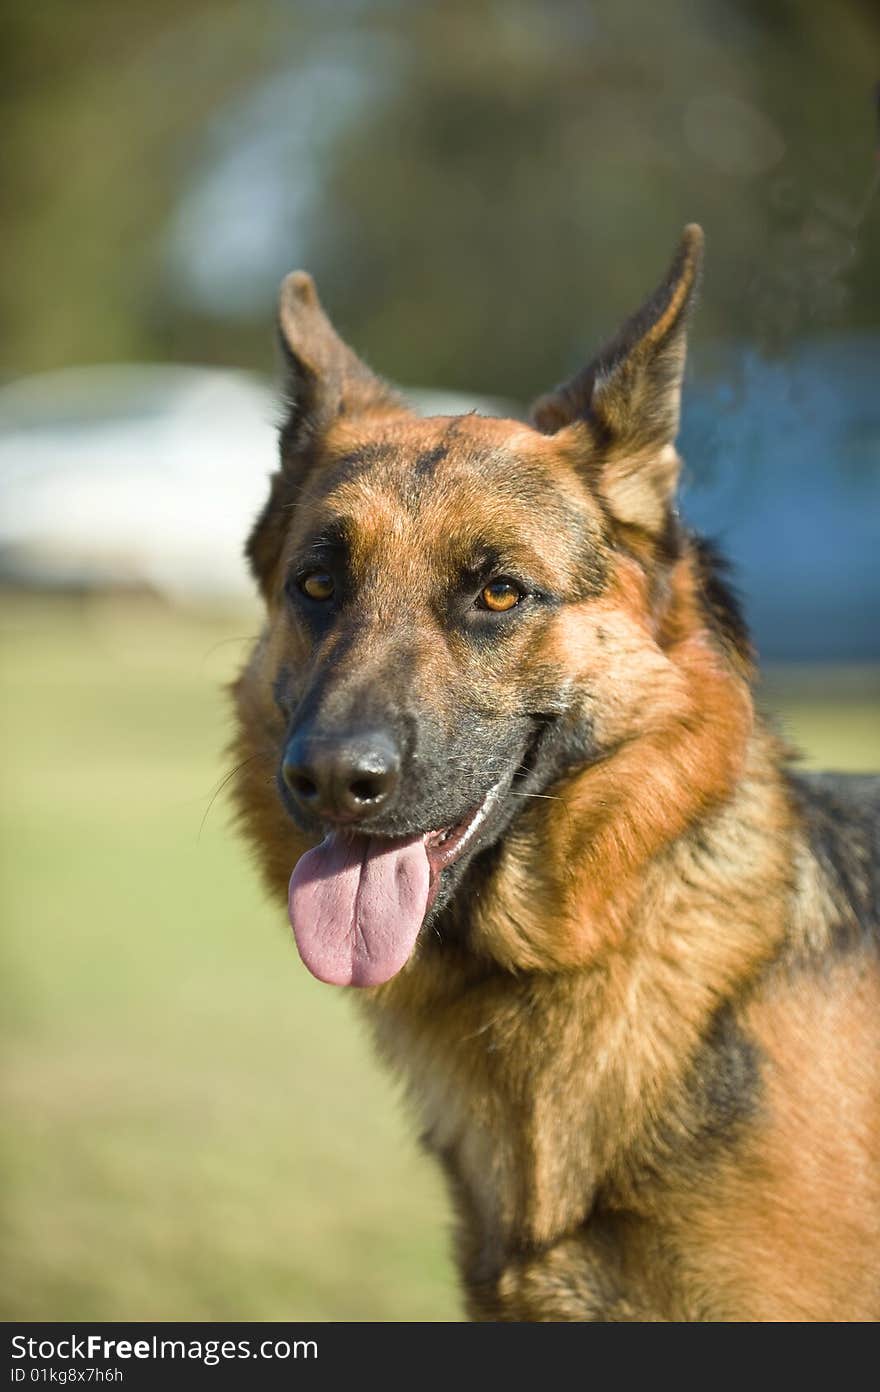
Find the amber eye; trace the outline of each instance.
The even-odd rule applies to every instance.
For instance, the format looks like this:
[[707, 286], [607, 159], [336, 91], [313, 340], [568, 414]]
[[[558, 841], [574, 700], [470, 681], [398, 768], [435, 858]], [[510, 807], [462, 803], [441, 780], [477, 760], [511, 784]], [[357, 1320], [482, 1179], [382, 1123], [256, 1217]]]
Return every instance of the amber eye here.
[[335, 587], [332, 576], [325, 571], [316, 570], [302, 577], [299, 581], [299, 587], [304, 594], [315, 601], [326, 601], [333, 596]]
[[510, 610], [518, 604], [523, 597], [523, 593], [519, 586], [512, 581], [501, 578], [492, 581], [484, 587], [480, 594], [480, 601], [482, 606], [494, 612], [504, 612]]

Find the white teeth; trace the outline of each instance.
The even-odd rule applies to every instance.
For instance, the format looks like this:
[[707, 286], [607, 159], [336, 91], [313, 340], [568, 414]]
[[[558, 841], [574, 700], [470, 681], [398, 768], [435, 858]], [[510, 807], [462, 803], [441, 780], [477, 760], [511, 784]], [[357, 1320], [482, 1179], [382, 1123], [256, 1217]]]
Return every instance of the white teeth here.
[[500, 780], [489, 792], [462, 837], [458, 847], [459, 853], [473, 836], [478, 828], [485, 819], [495, 802], [502, 787], [504, 780]]
[[[501, 791], [505, 781], [503, 778], [490, 791], [462, 834], [456, 846], [456, 858], [472, 838], [491, 810]], [[458, 827], [453, 826], [445, 829], [441, 832], [428, 832], [423, 835], [422, 840], [426, 845], [438, 849], [454, 838]]]

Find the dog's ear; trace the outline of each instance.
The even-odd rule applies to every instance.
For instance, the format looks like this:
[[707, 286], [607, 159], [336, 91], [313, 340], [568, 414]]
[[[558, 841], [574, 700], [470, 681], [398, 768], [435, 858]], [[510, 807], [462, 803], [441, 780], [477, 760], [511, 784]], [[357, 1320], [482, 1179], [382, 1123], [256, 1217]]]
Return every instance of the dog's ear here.
[[569, 381], [537, 401], [532, 412], [533, 424], [544, 433], [553, 434], [566, 429], [588, 434], [591, 460], [599, 461], [598, 484], [614, 515], [623, 522], [654, 531], [661, 529], [678, 480], [679, 460], [674, 447], [679, 423], [681, 388], [685, 362], [687, 320], [699, 281], [704, 233], [694, 223], [685, 228], [675, 257], [663, 282], [596, 359]]
[[245, 550], [250, 567], [265, 596], [269, 595], [293, 507], [315, 455], [314, 445], [338, 417], [392, 409], [399, 404], [392, 389], [378, 378], [339, 337], [321, 306], [313, 280], [305, 271], [288, 274], [279, 289], [278, 334], [284, 373], [285, 414], [280, 433], [280, 469], [272, 476], [270, 495], [248, 539]]
[[279, 296], [278, 331], [285, 370], [288, 413], [282, 432], [282, 463], [289, 463], [298, 446], [319, 434], [341, 415], [355, 415], [379, 409], [392, 409], [398, 402], [391, 388], [373, 373], [341, 339], [321, 306], [312, 277], [302, 270], [289, 274], [282, 283]]

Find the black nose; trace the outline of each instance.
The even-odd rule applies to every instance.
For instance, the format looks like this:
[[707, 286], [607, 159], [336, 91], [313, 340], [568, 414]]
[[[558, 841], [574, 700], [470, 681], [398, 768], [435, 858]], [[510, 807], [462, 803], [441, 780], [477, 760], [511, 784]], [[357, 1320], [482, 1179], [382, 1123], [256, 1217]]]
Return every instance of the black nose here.
[[302, 808], [315, 814], [350, 822], [364, 818], [387, 804], [397, 787], [400, 775], [400, 756], [396, 745], [390, 736], [379, 730], [331, 737], [302, 733], [294, 735], [286, 749], [282, 766], [282, 776], [293, 797]]

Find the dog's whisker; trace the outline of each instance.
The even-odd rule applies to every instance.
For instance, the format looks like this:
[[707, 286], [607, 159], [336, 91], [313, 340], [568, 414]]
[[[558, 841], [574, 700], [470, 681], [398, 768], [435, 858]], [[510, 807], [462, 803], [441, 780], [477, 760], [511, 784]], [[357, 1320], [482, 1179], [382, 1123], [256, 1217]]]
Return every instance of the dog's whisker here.
[[259, 759], [267, 759], [274, 756], [272, 751], [259, 751], [249, 756], [224, 776], [209, 795], [210, 799], [201, 820], [197, 837], [197, 843], [199, 842], [208, 816], [215, 802], [227, 785], [247, 767]]
[[203, 796], [208, 797], [215, 796], [229, 778], [236, 774], [253, 762], [259, 759], [267, 759], [275, 756], [275, 751], [267, 749], [256, 751], [248, 756], [235, 766], [222, 775], [208, 792]]
[[210, 646], [202, 655], [202, 663], [204, 664], [208, 659], [212, 655], [221, 648], [233, 643], [249, 643], [256, 642], [259, 635], [254, 634], [233, 636], [221, 639]]

